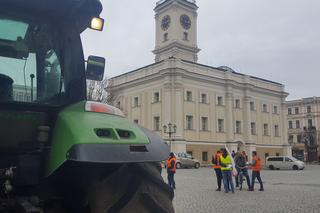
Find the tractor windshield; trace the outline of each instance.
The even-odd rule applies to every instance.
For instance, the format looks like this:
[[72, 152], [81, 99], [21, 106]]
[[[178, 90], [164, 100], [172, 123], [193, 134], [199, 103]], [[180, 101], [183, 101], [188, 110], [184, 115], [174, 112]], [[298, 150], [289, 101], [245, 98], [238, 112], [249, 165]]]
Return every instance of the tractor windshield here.
[[0, 102], [27, 102], [36, 104], [57, 105], [61, 105], [65, 100], [65, 85], [63, 76], [63, 72], [61, 46], [59, 42], [59, 32], [47, 23], [43, 24], [34, 22], [23, 21], [0, 16]]

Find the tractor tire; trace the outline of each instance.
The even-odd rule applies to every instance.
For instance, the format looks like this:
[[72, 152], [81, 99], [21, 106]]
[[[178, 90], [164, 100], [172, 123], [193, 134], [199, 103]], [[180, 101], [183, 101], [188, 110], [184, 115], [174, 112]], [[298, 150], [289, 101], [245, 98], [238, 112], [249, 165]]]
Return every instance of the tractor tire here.
[[86, 193], [86, 197], [82, 206], [85, 206], [82, 212], [91, 213], [132, 213], [136, 212], [143, 213], [173, 213], [174, 211], [172, 200], [174, 196], [174, 192], [163, 180], [158, 167], [158, 163], [133, 163], [131, 164], [123, 164], [111, 174], [105, 177], [101, 177], [90, 183]]

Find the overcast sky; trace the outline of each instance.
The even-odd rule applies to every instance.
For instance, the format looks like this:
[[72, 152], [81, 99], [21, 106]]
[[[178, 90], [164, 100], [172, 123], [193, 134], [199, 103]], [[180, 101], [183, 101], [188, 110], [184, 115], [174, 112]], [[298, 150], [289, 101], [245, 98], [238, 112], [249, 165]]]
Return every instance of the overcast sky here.
[[[313, 96], [320, 96], [320, 0], [314, 0], [197, 0], [198, 10], [198, 47], [201, 49], [198, 62], [204, 64], [216, 67], [226, 65], [238, 72], [263, 78], [284, 84], [287, 92], [290, 93], [287, 100]], [[84, 43], [85, 55], [98, 55], [106, 58], [106, 76], [111, 77], [136, 69], [154, 62], [153, 50], [155, 45], [155, 31], [154, 10], [157, 0], [101, 0], [105, 9], [101, 15], [105, 20], [105, 27], [103, 32], [87, 30], [82, 36]]]

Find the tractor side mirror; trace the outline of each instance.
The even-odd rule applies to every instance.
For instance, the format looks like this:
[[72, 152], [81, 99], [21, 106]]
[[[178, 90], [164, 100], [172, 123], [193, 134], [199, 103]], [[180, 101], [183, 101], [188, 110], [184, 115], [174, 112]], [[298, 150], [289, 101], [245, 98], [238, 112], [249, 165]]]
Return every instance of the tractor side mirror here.
[[103, 80], [105, 65], [105, 58], [96, 56], [89, 56], [87, 61], [86, 74], [86, 79], [90, 80], [101, 81]]

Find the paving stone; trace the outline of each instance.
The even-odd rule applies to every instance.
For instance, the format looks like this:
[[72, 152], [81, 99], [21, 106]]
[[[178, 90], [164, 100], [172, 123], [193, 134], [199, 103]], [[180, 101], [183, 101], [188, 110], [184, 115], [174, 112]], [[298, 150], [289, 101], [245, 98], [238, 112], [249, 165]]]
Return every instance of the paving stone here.
[[[316, 165], [307, 165], [306, 169], [298, 171], [288, 170], [265, 170], [261, 171], [261, 176], [264, 183], [265, 192], [258, 191], [259, 187], [259, 183], [255, 182], [255, 192], [248, 192], [245, 181], [241, 192], [238, 188], [234, 194], [214, 191], [217, 187], [215, 174], [213, 169], [209, 168], [191, 169], [179, 169], [175, 175], [176, 185], [174, 204], [176, 213], [202, 213], [221, 212], [226, 213], [230, 212], [235, 213], [254, 213], [258, 212], [265, 213], [283, 213], [287, 212], [294, 213], [320, 213], [320, 166]], [[162, 176], [167, 180], [165, 168]]]

